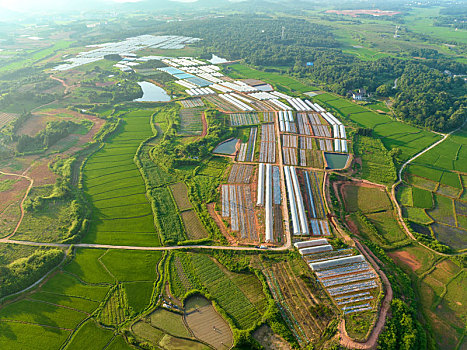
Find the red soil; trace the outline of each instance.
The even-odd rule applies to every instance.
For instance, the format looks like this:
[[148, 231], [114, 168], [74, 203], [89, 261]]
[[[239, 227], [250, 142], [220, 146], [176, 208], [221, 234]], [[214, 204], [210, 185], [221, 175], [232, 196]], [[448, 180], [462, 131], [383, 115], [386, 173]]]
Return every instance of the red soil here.
[[399, 251], [395, 252], [388, 253], [388, 255], [393, 259], [394, 259], [398, 260], [408, 266], [413, 271], [415, 271], [419, 269], [422, 265], [415, 257], [408, 252], [406, 251]]
[[390, 11], [383, 11], [378, 9], [374, 10], [365, 10], [361, 9], [363, 10], [327, 10], [326, 13], [334, 13], [339, 14], [348, 15], [352, 17], [358, 17], [359, 14], [363, 14], [377, 16], [375, 17], [382, 16], [393, 16], [401, 13], [402, 12]]

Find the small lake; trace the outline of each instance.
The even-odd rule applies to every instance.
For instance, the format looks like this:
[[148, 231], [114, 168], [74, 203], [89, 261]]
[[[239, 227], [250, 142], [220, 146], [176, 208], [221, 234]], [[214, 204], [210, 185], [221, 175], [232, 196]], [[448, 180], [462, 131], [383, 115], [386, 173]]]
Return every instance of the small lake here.
[[327, 167], [330, 169], [340, 169], [344, 168], [347, 162], [349, 156], [346, 154], [329, 153], [325, 152], [324, 155], [327, 163]]
[[209, 60], [207, 61], [213, 64], [219, 64], [229, 62], [228, 60], [220, 57], [213, 54], [212, 53], [212, 58]]
[[235, 153], [236, 149], [236, 145], [238, 141], [239, 140], [234, 138], [223, 142], [218, 145], [214, 150], [213, 153], [218, 154], [228, 155], [232, 155]]
[[134, 100], [134, 102], [167, 102], [171, 100], [171, 97], [167, 94], [165, 90], [158, 86], [152, 83], [148, 82], [138, 82], [138, 84], [141, 88], [143, 92], [143, 96], [140, 98]]

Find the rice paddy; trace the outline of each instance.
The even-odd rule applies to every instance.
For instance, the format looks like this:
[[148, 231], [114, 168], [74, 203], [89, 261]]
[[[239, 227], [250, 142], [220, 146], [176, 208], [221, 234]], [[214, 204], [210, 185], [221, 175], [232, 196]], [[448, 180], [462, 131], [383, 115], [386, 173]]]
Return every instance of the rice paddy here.
[[94, 207], [90, 231], [83, 240], [88, 243], [139, 245], [150, 245], [155, 246], [159, 245], [160, 241], [155, 229], [152, 210], [146, 195], [146, 189], [140, 173], [133, 161], [136, 151], [142, 141], [153, 135], [149, 123], [152, 111], [140, 110], [136, 112], [128, 112], [122, 116], [123, 124], [116, 133], [105, 145], [102, 149], [97, 152], [87, 161], [84, 171], [84, 187]]

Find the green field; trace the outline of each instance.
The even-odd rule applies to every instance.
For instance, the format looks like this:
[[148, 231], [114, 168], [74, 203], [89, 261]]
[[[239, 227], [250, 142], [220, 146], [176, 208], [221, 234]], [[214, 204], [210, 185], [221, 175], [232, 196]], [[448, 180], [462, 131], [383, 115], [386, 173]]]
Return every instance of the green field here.
[[94, 320], [88, 320], [78, 329], [71, 340], [67, 345], [65, 349], [70, 350], [74, 349], [78, 350], [83, 349], [92, 349], [90, 348], [99, 349], [104, 349], [107, 344], [109, 343], [113, 336], [113, 332], [111, 330], [105, 329], [98, 327]]
[[361, 173], [362, 178], [372, 182], [389, 185], [395, 181], [397, 177], [395, 167], [391, 156], [379, 139], [365, 136], [359, 136], [356, 136], [353, 148], [355, 155], [362, 160]]
[[428, 131], [422, 130], [404, 123], [393, 120], [389, 116], [380, 114], [373, 111], [362, 106], [357, 105], [345, 99], [329, 93], [325, 93], [312, 97], [313, 101], [319, 103], [323, 107], [335, 112], [337, 117], [349, 122], [354, 125], [360, 127], [373, 129], [373, 135], [381, 140], [386, 148], [390, 150], [397, 147], [402, 151], [398, 157], [399, 161], [404, 161], [441, 138], [440, 136]]
[[234, 78], [246, 78], [259, 79], [271, 84], [276, 87], [278, 91], [294, 93], [302, 93], [311, 91], [319, 89], [310, 82], [306, 84], [294, 78], [288, 76], [284, 74], [275, 73], [271, 72], [266, 72], [255, 69], [242, 64], [236, 64], [229, 67], [228, 75]]
[[377, 188], [370, 188], [366, 187], [349, 185], [345, 187], [345, 204], [348, 211], [352, 212], [360, 210], [363, 212], [374, 212], [378, 211], [391, 209], [392, 205], [389, 198], [387, 194], [384, 190]]
[[151, 206], [145, 195], [146, 189], [140, 173], [133, 161], [136, 151], [141, 142], [152, 135], [150, 124], [151, 110], [140, 110], [136, 112], [128, 112], [122, 117], [123, 125], [109, 141], [87, 161], [84, 173], [84, 184], [86, 192], [94, 207], [90, 232], [84, 237], [84, 242], [89, 243], [156, 246], [160, 244], [159, 239], [154, 227], [154, 221]]
[[433, 207], [433, 202], [432, 193], [429, 191], [421, 189], [416, 187], [412, 187], [413, 205], [415, 207], [420, 208], [429, 209]]
[[188, 291], [192, 289], [201, 288], [209, 294], [227, 314], [232, 320], [236, 327], [240, 329], [248, 329], [261, 319], [261, 315], [266, 311], [266, 300], [262, 290], [262, 285], [253, 274], [241, 274], [231, 273], [221, 267], [208, 256], [204, 254], [176, 254], [174, 258], [179, 260], [179, 264], [171, 260], [171, 287], [175, 294], [181, 296]]

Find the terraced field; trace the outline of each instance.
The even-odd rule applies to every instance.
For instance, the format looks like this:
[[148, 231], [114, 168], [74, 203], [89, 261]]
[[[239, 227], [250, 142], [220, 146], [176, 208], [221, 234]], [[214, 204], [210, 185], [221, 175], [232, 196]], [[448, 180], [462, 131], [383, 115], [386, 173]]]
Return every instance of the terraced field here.
[[[438, 240], [456, 250], [461, 250], [467, 248], [467, 222], [465, 212], [458, 209], [467, 205], [465, 196], [467, 184], [465, 180], [467, 171], [467, 154], [465, 150], [467, 146], [467, 126], [450, 136], [443, 142], [415, 160], [404, 173], [404, 182], [411, 191], [401, 203], [404, 207], [404, 214], [410, 221], [427, 226], [426, 229], [431, 230]], [[424, 228], [415, 225], [416, 228]]]
[[133, 160], [139, 144], [153, 134], [149, 123], [151, 110], [140, 110], [136, 112], [128, 112], [122, 117], [123, 124], [114, 136], [97, 152], [88, 161], [84, 170], [84, 184], [86, 192], [94, 208], [90, 230], [83, 242], [104, 244], [125, 245], [158, 246], [160, 242], [154, 227], [154, 221], [151, 207], [146, 197], [146, 189], [140, 173]]

